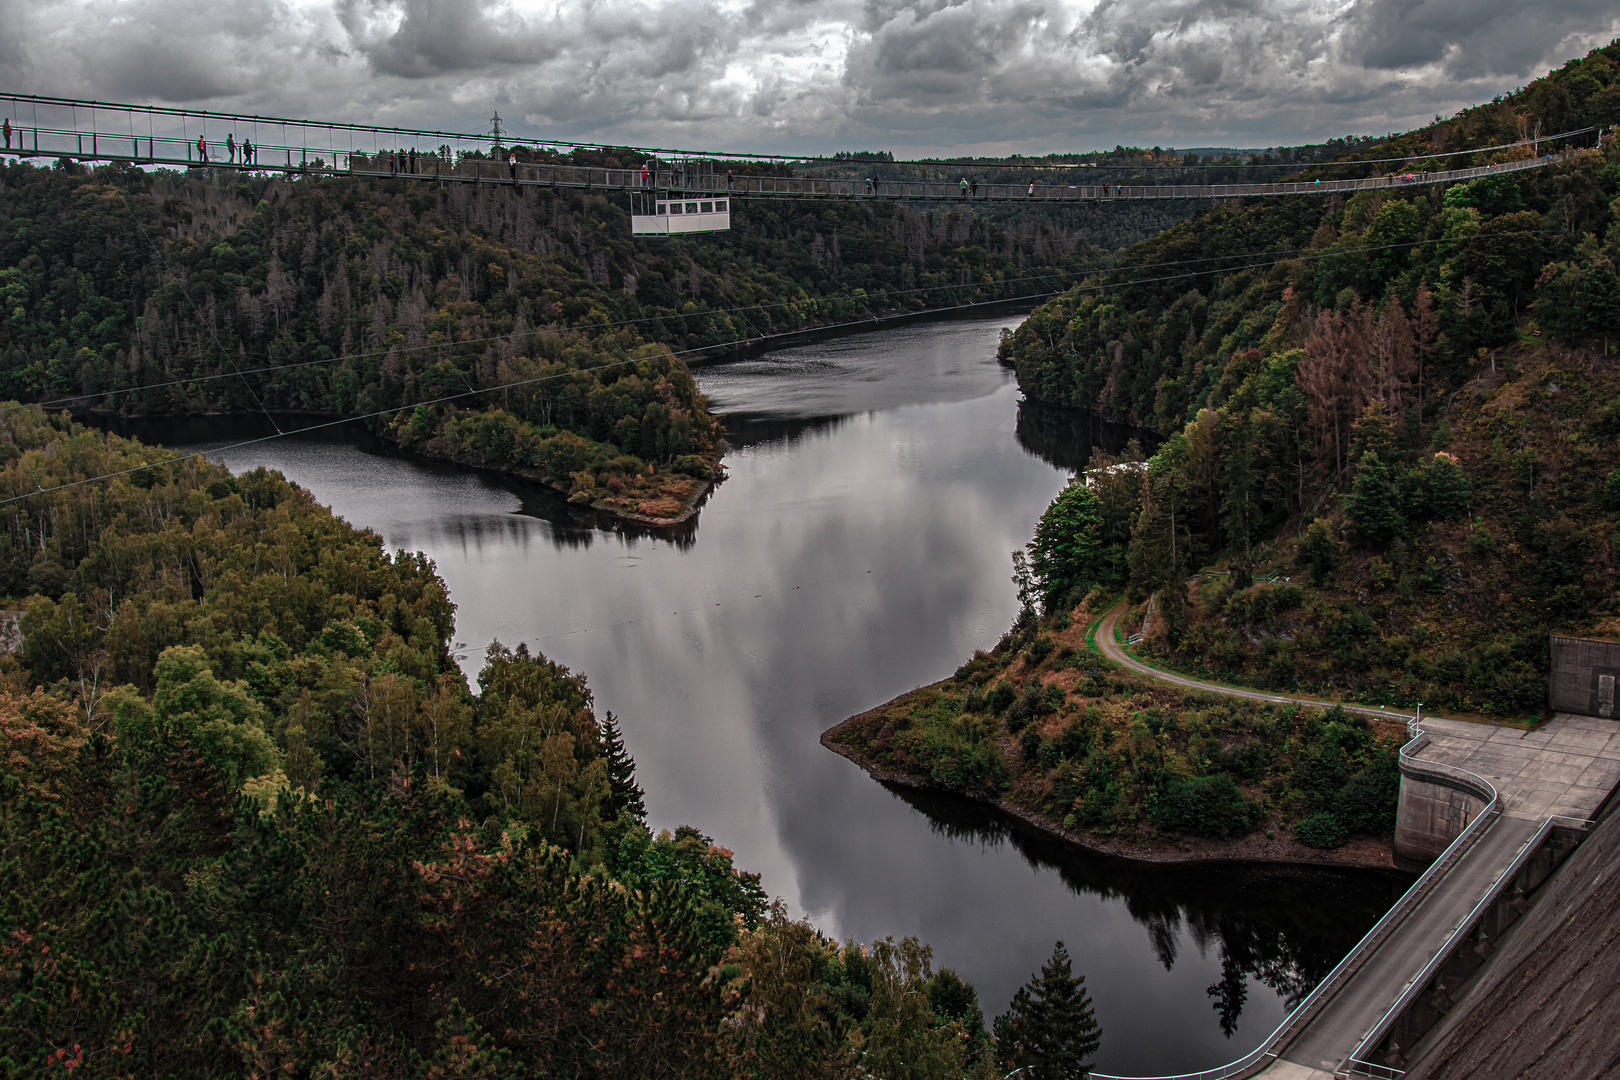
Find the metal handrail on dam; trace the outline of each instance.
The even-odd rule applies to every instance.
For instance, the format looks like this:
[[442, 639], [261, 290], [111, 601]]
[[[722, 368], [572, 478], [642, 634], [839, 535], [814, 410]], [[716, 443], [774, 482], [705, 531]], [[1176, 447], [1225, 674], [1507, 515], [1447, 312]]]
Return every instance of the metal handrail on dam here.
[[1469, 930], [1536, 853], [1556, 827], [1586, 831], [1594, 825], [1592, 820], [1551, 816], [1525, 841], [1474, 906], [1458, 923], [1442, 945], [1367, 1033], [1348, 1058], [1348, 1071], [1353, 1075], [1369, 1076], [1381, 1080], [1393, 1080], [1403, 1074], [1403, 1070], [1368, 1060], [1396, 1018], [1425, 990], [1451, 954], [1454, 943]]
[[1400, 750], [1401, 771], [1457, 787], [1483, 800], [1486, 805], [1366, 934], [1255, 1049], [1237, 1060], [1210, 1069], [1151, 1077], [1128, 1077], [1093, 1071], [1093, 1080], [1226, 1080], [1252, 1074], [1281, 1056], [1279, 1050], [1307, 1027], [1323, 1003], [1375, 952], [1395, 927], [1409, 915], [1500, 815], [1500, 795], [1486, 778], [1446, 763], [1418, 758], [1415, 753], [1430, 741], [1417, 716], [1406, 717], [1409, 740]]

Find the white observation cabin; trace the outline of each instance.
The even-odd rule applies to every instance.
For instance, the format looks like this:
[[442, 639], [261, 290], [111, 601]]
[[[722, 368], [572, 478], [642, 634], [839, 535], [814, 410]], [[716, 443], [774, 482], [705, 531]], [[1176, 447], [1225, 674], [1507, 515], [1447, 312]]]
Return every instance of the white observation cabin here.
[[658, 196], [655, 203], [649, 200], [648, 213], [632, 212], [632, 234], [640, 236], [674, 235], [729, 230], [730, 224], [729, 197], [705, 198], [666, 193]]
[[648, 188], [631, 193], [632, 236], [665, 236], [730, 230], [732, 193], [727, 190], [726, 178], [717, 174], [710, 162], [658, 163], [658, 167], [649, 171], [647, 179]]

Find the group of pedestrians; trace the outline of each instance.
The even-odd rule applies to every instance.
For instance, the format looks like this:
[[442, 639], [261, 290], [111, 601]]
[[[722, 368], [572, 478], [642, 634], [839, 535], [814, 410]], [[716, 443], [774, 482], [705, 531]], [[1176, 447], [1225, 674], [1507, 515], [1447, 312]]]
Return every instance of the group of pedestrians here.
[[413, 147], [406, 151], [393, 150], [389, 152], [391, 171], [395, 176], [402, 172], [412, 175], [417, 174], [421, 168], [422, 160], [428, 155], [419, 153], [417, 149]]
[[[246, 138], [239, 145], [234, 139], [234, 133], [228, 133], [225, 143], [228, 163], [246, 166], [256, 164], [257, 148]], [[199, 135], [196, 145], [200, 160], [205, 163], [210, 160], [206, 136]], [[237, 161], [240, 153], [240, 162]]]
[[[976, 198], [978, 186], [977, 179], [970, 179], [963, 177], [959, 182], [962, 199]], [[1032, 178], [1029, 182], [1027, 190], [1027, 197], [1034, 197], [1037, 182]], [[872, 190], [869, 182], [869, 192]]]

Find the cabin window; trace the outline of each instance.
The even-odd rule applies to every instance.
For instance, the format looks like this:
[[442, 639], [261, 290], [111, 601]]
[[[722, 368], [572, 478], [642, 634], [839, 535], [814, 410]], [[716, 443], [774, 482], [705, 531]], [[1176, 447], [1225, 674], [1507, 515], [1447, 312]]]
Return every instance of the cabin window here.
[[701, 205], [701, 212], [706, 213], [714, 212], [714, 204], [711, 202], [703, 202]]
[[694, 202], [685, 203], [686, 213], [691, 214], [698, 213], [698, 203]]
[[664, 203], [657, 203], [657, 214], [662, 215], [666, 215], [668, 212], [668, 204]]
[[678, 203], [671, 203], [669, 206], [669, 213], [672, 214], [677, 215], [682, 213], [682, 204]]
[[727, 208], [727, 202], [724, 200], [715, 201], [714, 208], [716, 212], [725, 212]]

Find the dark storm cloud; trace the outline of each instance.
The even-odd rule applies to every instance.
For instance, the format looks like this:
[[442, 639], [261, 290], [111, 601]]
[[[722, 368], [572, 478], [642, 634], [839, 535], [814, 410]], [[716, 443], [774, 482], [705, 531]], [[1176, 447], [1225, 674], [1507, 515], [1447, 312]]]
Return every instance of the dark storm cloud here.
[[480, 72], [492, 66], [539, 63], [554, 57], [561, 43], [560, 27], [552, 27], [549, 35], [542, 19], [528, 19], [487, 2], [448, 2], [441, 0], [340, 0], [335, 6], [337, 18], [358, 51], [381, 73], [413, 78], [460, 72]]
[[1505, 91], [1620, 32], [1612, 0], [1570, 0], [1535, 8], [1507, 0], [519, 0], [9, 0], [0, 0], [0, 81], [21, 91], [195, 103], [228, 109], [462, 128], [482, 122], [493, 107], [528, 134], [740, 148], [1060, 149], [1125, 143], [1271, 145], [1348, 133], [1395, 131]]
[[1528, 5], [1515, 0], [1359, 0], [1346, 15], [1345, 59], [1371, 68], [1394, 70], [1444, 62], [1454, 77], [1532, 74], [1569, 41], [1612, 24], [1616, 8], [1611, 0], [1562, 0], [1555, 4]]

